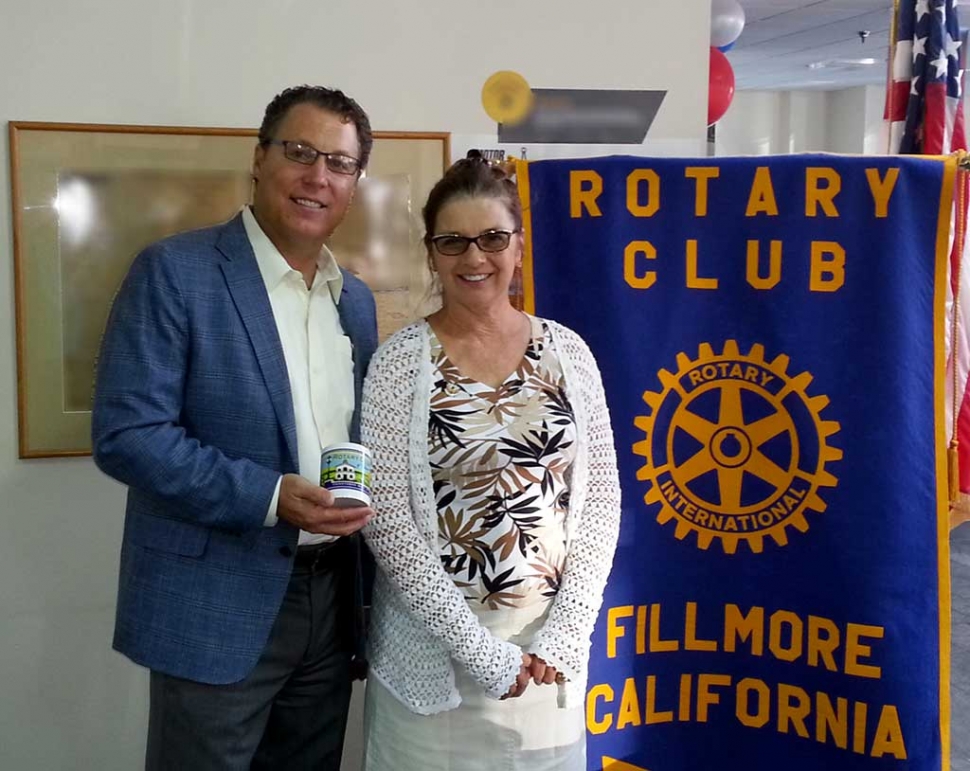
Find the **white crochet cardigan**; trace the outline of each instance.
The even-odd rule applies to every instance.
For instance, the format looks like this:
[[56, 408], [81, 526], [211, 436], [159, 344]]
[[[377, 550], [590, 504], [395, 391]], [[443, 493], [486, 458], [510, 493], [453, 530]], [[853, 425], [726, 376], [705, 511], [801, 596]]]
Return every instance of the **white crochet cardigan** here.
[[[460, 663], [491, 697], [499, 698], [510, 689], [520, 668], [522, 651], [517, 645], [498, 639], [483, 627], [441, 564], [437, 543], [438, 525], [428, 454], [428, 433], [431, 362], [428, 323], [422, 320], [395, 333], [374, 354], [363, 390], [361, 441], [373, 451], [373, 505], [377, 515], [362, 532], [378, 563], [370, 640], [370, 670], [409, 710], [429, 715], [457, 707], [461, 700], [455, 685], [453, 661]], [[590, 641], [615, 549], [620, 520], [620, 491], [613, 438], [599, 370], [587, 346], [576, 333], [552, 321], [547, 321], [565, 378], [566, 392], [575, 414], [578, 439], [566, 522], [567, 558], [559, 591], [544, 624], [526, 650], [544, 659], [569, 679], [564, 688], [565, 706], [582, 704], [585, 693]]]

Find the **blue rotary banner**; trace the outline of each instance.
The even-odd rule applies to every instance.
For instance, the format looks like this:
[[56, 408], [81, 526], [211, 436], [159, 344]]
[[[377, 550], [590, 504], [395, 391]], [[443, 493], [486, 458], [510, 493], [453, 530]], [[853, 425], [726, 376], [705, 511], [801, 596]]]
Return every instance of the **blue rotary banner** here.
[[946, 258], [956, 160], [821, 156], [680, 160], [622, 157], [518, 163], [517, 174], [526, 211], [527, 251], [523, 275], [526, 309], [572, 326], [585, 338], [600, 363], [613, 420], [624, 496], [622, 529], [615, 564], [594, 638], [587, 704], [590, 769], [797, 771], [948, 768], [949, 607], [944, 394]]

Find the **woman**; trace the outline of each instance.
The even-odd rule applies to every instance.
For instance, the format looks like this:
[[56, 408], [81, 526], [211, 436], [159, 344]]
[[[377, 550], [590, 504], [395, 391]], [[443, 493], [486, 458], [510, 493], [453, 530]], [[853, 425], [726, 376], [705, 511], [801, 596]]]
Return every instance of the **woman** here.
[[429, 263], [441, 289], [441, 310], [393, 335], [376, 353], [363, 391], [362, 439], [374, 454], [373, 520], [363, 531], [378, 563], [371, 636], [371, 671], [365, 707], [366, 767], [371, 771], [488, 770], [568, 771], [585, 769], [584, 695], [590, 640], [614, 552], [620, 517], [619, 489], [611, 428], [597, 365], [577, 334], [554, 322], [528, 316], [510, 305], [509, 286], [522, 258], [522, 214], [514, 182], [479, 158], [457, 162], [435, 186], [423, 211]]

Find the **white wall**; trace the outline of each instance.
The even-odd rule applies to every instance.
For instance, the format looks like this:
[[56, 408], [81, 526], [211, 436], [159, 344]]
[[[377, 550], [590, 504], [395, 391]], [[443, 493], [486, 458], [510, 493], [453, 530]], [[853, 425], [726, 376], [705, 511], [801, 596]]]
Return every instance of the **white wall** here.
[[864, 151], [866, 115], [865, 88], [852, 88], [828, 93], [828, 115], [827, 148], [834, 152], [860, 154]]
[[886, 90], [885, 86], [867, 86], [865, 90], [865, 121], [863, 147], [863, 154], [885, 154], [889, 152], [888, 143], [888, 125], [884, 119], [885, 112]]
[[885, 88], [877, 86], [866, 86], [828, 91], [738, 91], [729, 110], [716, 127], [716, 152], [717, 156], [780, 154], [806, 152], [829, 152], [855, 154], [886, 153], [882, 118]]
[[738, 91], [729, 110], [716, 126], [716, 152], [717, 156], [782, 154], [821, 150], [825, 142], [825, 122], [826, 106], [826, 92], [812, 91]]
[[[266, 102], [284, 86], [305, 82], [339, 85], [363, 103], [378, 130], [445, 130], [477, 136], [495, 131], [478, 104], [481, 84], [496, 69], [517, 69], [536, 87], [669, 88], [670, 93], [650, 133], [655, 140], [685, 143], [704, 153], [709, 0], [681, 0], [677, 3], [587, 3], [580, 0], [501, 0], [475, 5], [439, 0], [393, 3], [221, 0], [58, 0], [42, 3], [3, 1], [0, 39], [0, 121], [21, 120], [213, 126], [257, 126]], [[8, 146], [0, 149], [0, 308], [0, 415], [0, 605], [0, 769], [40, 771], [68, 768], [129, 771], [141, 764], [147, 703], [146, 674], [109, 650], [124, 489], [99, 474], [89, 459], [18, 461], [14, 301]]]
[[828, 92], [828, 140], [826, 150], [832, 152], [859, 154], [884, 154], [888, 152], [888, 137], [884, 117], [885, 99], [886, 91], [884, 86], [864, 86]]

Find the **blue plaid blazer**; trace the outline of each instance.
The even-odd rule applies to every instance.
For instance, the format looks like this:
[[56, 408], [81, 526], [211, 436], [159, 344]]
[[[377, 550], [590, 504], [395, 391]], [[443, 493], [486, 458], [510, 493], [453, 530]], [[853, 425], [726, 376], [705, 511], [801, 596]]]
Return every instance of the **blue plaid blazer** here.
[[[114, 647], [137, 663], [179, 677], [214, 684], [237, 682], [250, 673], [263, 649], [287, 588], [299, 531], [282, 520], [272, 529], [263, 525], [279, 474], [298, 471], [296, 429], [286, 366], [269, 299], [240, 215], [223, 225], [173, 236], [149, 247], [136, 258], [115, 299], [99, 356], [92, 425], [93, 454], [99, 469], [128, 486], [114, 642]], [[374, 298], [362, 282], [344, 271], [343, 295], [338, 306], [343, 329], [352, 342], [357, 406], [350, 433], [357, 439], [361, 385], [377, 341]]]

